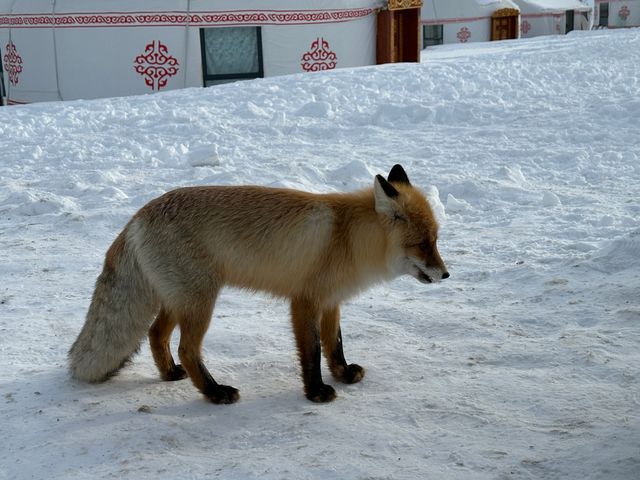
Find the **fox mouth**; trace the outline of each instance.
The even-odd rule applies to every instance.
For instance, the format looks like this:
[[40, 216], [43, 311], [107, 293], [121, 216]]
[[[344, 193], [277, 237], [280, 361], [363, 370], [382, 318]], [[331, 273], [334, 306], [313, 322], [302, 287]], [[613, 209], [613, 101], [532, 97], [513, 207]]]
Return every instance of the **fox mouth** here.
[[418, 280], [422, 283], [433, 283], [433, 280], [426, 274], [419, 269], [418, 270], [418, 277], [417, 275]]
[[417, 262], [413, 261], [412, 264], [413, 271], [413, 276], [419, 281], [424, 284], [434, 283], [434, 279], [424, 271], [421, 265]]
[[441, 279], [446, 279], [451, 275], [445, 270], [427, 265], [412, 259], [409, 273], [421, 283], [426, 284], [434, 284], [439, 283]]

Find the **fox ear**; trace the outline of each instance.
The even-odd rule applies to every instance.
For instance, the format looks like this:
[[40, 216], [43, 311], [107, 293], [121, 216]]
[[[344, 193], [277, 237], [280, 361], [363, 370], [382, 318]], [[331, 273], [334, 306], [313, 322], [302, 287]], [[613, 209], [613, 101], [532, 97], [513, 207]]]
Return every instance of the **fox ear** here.
[[391, 182], [403, 183], [409, 185], [411, 185], [407, 175], [405, 171], [401, 165], [397, 164], [392, 167], [392, 168], [388, 176], [388, 181]]
[[375, 208], [376, 212], [393, 217], [395, 214], [394, 203], [394, 199], [399, 196], [399, 192], [386, 180], [380, 175], [376, 175], [374, 182], [374, 186]]

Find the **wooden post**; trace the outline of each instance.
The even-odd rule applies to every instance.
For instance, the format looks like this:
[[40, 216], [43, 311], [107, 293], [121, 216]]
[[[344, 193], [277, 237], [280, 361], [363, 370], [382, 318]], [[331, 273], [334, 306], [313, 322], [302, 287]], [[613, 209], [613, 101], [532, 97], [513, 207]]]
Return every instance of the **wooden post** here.
[[393, 40], [394, 38], [393, 34], [394, 12], [387, 10], [383, 10], [378, 13], [377, 22], [376, 64], [392, 63], [395, 61], [393, 53], [394, 53], [395, 49]]

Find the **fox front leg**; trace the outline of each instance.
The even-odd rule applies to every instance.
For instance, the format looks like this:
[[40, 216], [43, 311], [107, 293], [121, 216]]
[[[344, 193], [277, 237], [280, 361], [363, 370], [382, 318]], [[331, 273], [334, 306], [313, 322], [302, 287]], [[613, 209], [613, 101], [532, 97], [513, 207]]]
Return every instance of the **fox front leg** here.
[[329, 402], [335, 399], [336, 395], [334, 388], [329, 385], [324, 384], [321, 374], [321, 362], [320, 327], [321, 313], [319, 307], [314, 302], [303, 299], [294, 299], [291, 303], [291, 310], [292, 320], [301, 366], [305, 395], [309, 400], [319, 403]]
[[356, 364], [347, 364], [344, 356], [341, 330], [340, 325], [340, 311], [338, 305], [323, 312], [321, 323], [321, 332], [322, 346], [331, 372], [336, 379], [344, 383], [350, 384], [359, 382], [364, 377], [365, 371], [362, 367]]

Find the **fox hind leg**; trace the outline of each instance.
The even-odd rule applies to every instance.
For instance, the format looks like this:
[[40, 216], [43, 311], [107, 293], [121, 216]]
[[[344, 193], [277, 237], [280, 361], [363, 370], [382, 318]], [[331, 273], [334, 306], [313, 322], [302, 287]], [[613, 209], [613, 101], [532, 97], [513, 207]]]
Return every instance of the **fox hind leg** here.
[[331, 372], [336, 379], [344, 383], [350, 384], [359, 382], [364, 377], [365, 371], [362, 367], [356, 364], [347, 364], [344, 355], [342, 338], [340, 324], [340, 313], [339, 306], [337, 306], [325, 310], [322, 315], [321, 326], [321, 335], [323, 350]]
[[239, 400], [239, 391], [232, 387], [218, 384], [211, 375], [203, 362], [201, 352], [203, 339], [210, 323], [213, 307], [214, 299], [211, 298], [205, 301], [194, 301], [177, 315], [177, 321], [180, 327], [181, 334], [179, 348], [179, 356], [182, 364], [195, 386], [212, 402], [218, 404], [231, 404]]
[[171, 335], [177, 324], [177, 319], [166, 310], [163, 306], [149, 330], [149, 339], [151, 349], [155, 363], [160, 373], [161, 380], [170, 381], [174, 381], [183, 379], [187, 377], [187, 371], [180, 365], [176, 365], [170, 351], [170, 347], [169, 343]]

